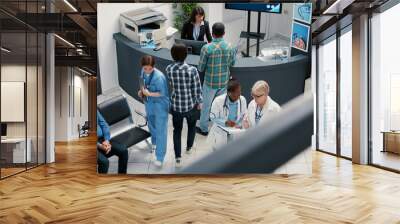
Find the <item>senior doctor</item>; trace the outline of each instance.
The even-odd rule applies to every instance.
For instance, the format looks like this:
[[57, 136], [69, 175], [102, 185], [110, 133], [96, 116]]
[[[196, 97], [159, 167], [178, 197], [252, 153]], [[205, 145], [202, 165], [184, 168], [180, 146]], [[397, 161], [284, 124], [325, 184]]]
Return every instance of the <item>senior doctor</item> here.
[[269, 95], [270, 91], [270, 87], [266, 81], [260, 80], [255, 83], [252, 88], [252, 94], [253, 100], [249, 103], [248, 107], [248, 111], [243, 121], [243, 127], [247, 129], [255, 126], [265, 121], [269, 117], [274, 114], [280, 112], [281, 108], [278, 103], [275, 102]]
[[238, 133], [240, 131], [235, 129], [242, 129], [242, 121], [247, 111], [247, 103], [245, 97], [241, 95], [241, 87], [239, 82], [234, 79], [230, 79], [227, 84], [227, 93], [221, 95], [215, 98], [212, 104], [210, 115], [211, 120], [213, 124], [210, 130], [208, 138], [209, 143], [215, 148], [220, 144], [227, 143], [228, 139], [228, 131], [230, 135]]

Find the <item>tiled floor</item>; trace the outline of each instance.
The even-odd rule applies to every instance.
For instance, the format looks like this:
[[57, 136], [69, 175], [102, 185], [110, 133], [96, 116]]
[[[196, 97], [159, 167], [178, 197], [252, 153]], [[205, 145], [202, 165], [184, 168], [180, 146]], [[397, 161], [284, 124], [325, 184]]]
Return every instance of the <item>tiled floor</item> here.
[[[149, 142], [144, 141], [136, 145], [129, 148], [128, 174], [171, 174], [189, 165], [199, 159], [212, 152], [212, 148], [207, 145], [206, 137], [197, 134], [192, 154], [186, 154], [183, 149], [182, 154], [182, 167], [179, 168], [175, 166], [175, 160], [172, 137], [173, 130], [172, 125], [172, 119], [170, 116], [168, 127], [168, 138], [167, 145], [168, 145], [164, 163], [161, 169], [154, 167]], [[311, 174], [312, 170], [312, 162], [311, 149], [307, 149], [302, 153], [298, 155], [290, 161], [275, 171], [275, 173], [286, 174]], [[98, 96], [98, 103], [99, 103], [108, 98], [122, 93], [125, 95], [132, 110], [134, 108], [143, 112], [143, 106], [138, 102], [127, 94], [123, 92], [123, 90], [116, 89], [108, 92], [104, 95]], [[110, 164], [109, 173], [117, 173], [117, 157], [110, 157]], [[186, 141], [187, 128], [185, 123], [182, 133], [182, 148], [185, 149]], [[134, 119], [138, 119], [134, 115]]]

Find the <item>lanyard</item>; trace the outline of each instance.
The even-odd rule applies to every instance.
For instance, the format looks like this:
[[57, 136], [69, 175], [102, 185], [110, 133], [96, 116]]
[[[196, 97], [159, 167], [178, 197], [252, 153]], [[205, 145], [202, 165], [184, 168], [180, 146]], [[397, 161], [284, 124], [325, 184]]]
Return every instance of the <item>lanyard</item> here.
[[262, 113], [262, 109], [264, 108], [260, 108], [260, 110], [258, 106], [256, 107], [255, 116], [255, 121], [257, 125], [263, 115]]
[[146, 84], [146, 77], [145, 79], [146, 76], [143, 72], [143, 77], [145, 88], [148, 89], [149, 85], [150, 85], [154, 75], [153, 76], [154, 72], [154, 70], [149, 76], [148, 82]]

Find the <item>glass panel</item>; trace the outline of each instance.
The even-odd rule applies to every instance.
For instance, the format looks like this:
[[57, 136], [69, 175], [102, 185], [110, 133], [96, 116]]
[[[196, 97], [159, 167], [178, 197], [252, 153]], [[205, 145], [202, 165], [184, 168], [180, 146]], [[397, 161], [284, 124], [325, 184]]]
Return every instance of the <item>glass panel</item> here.
[[37, 50], [38, 42], [38, 36], [36, 32], [27, 33], [28, 42], [28, 48], [27, 79], [27, 93], [26, 97], [27, 109], [27, 149], [29, 153], [30, 157], [27, 164], [28, 168], [33, 167], [37, 165], [38, 156], [37, 149], [38, 151], [37, 134], [38, 130], [37, 117], [37, 97], [37, 90], [38, 58], [38, 48]]
[[340, 70], [341, 68], [340, 77], [340, 109], [341, 131], [341, 145], [340, 149], [343, 156], [351, 158], [352, 156], [352, 34], [351, 30], [341, 35], [340, 40]]
[[372, 163], [393, 169], [400, 170], [400, 122], [399, 118], [400, 112], [399, 98], [400, 94], [400, 64], [398, 58], [398, 53], [400, 50], [400, 46], [398, 43], [398, 29], [393, 29], [393, 27], [397, 27], [400, 20], [400, 4], [380, 14], [376, 15], [372, 18], [372, 56], [372, 69], [371, 86], [372, 90], [371, 105], [371, 119], [372, 123], [371, 127], [372, 141]]
[[[27, 93], [26, 97], [27, 111], [27, 150], [32, 152], [30, 154], [31, 159], [28, 159], [27, 167], [29, 168], [37, 166], [38, 154], [37, 131], [38, 133], [37, 106], [38, 102], [37, 101], [38, 96], [37, 92], [38, 60], [38, 35], [36, 30], [32, 30], [28, 29], [27, 32]], [[27, 13], [36, 13], [39, 11], [37, 1], [33, 1], [31, 2], [27, 2]], [[33, 24], [37, 23], [37, 21], [31, 21]], [[34, 17], [35, 19], [39, 17]]]
[[1, 133], [3, 136], [1, 142], [2, 177], [8, 176], [24, 170], [26, 165], [26, 159], [30, 157], [29, 152], [26, 151], [26, 131], [25, 108], [26, 72], [26, 34], [24, 31], [19, 33], [1, 33], [1, 43], [2, 47], [8, 49], [7, 51], [1, 50], [1, 66], [1, 121], [6, 132]]
[[318, 102], [319, 118], [318, 125], [319, 129], [318, 138], [318, 146], [320, 150], [326, 151], [332, 153], [336, 153], [336, 83], [336, 41], [335, 37], [332, 37], [331, 40], [326, 43], [319, 46], [318, 51]]

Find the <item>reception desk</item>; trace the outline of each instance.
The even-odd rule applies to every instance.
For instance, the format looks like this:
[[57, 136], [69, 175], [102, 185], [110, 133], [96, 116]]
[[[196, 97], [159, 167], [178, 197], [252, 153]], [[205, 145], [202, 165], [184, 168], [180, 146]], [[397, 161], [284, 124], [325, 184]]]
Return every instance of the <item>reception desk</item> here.
[[[309, 57], [302, 55], [297, 56], [282, 60], [253, 58], [238, 58], [235, 65], [231, 69], [231, 75], [240, 81], [242, 88], [242, 94], [250, 103], [251, 97], [251, 88], [254, 83], [259, 80], [266, 80], [269, 84], [271, 89], [270, 96], [281, 105], [289, 101], [295, 97], [303, 93], [305, 79], [310, 75], [310, 61]], [[163, 49], [156, 51], [150, 49], [142, 48], [137, 44], [128, 39], [120, 33], [115, 33], [114, 36], [116, 43], [118, 70], [118, 75], [119, 85], [130, 95], [136, 99], [138, 99], [137, 93], [139, 89], [139, 76], [141, 69], [140, 62], [140, 58], [145, 55], [151, 55], [155, 57], [156, 61], [156, 68], [164, 72], [167, 65], [173, 62], [169, 49]], [[186, 62], [196, 67], [199, 62], [199, 55], [188, 55]], [[202, 82], [205, 74], [200, 74]]]

